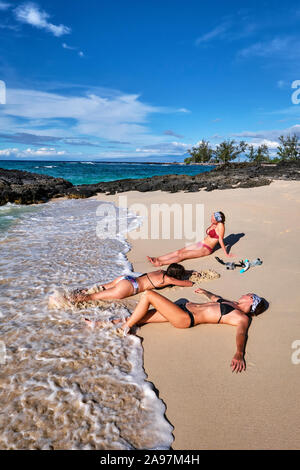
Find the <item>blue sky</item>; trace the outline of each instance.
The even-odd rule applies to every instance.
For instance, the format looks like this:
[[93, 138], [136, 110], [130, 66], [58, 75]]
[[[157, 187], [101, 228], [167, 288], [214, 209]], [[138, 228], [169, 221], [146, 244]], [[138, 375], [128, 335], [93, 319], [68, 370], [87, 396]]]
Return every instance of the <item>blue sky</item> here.
[[6, 104], [0, 104], [0, 159], [79, 160], [182, 161], [188, 149], [204, 138], [214, 146], [225, 139], [245, 140], [256, 146], [265, 142], [273, 152], [281, 135], [295, 133], [300, 136], [300, 105], [292, 103], [292, 83], [300, 78], [300, 3], [295, 1], [264, 1], [140, 0], [111, 0], [107, 2], [96, 0], [40, 0], [36, 2], [0, 0], [0, 79], [6, 84]]

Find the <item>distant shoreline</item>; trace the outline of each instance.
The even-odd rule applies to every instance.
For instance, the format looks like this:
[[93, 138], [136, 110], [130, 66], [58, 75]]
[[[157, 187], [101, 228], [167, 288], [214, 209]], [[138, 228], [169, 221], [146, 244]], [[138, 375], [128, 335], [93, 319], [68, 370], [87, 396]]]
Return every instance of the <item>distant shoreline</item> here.
[[26, 171], [0, 169], [0, 206], [8, 203], [25, 204], [44, 203], [51, 199], [64, 196], [75, 199], [92, 197], [99, 193], [113, 194], [135, 190], [140, 192], [163, 191], [173, 193], [182, 191], [187, 192], [212, 191], [218, 189], [250, 188], [267, 185], [276, 180], [300, 180], [300, 161], [293, 162], [282, 162], [274, 164], [234, 163], [216, 166], [212, 170], [195, 174], [169, 174], [159, 175], [142, 178], [129, 178], [88, 184], [74, 185], [65, 179]]
[[[104, 164], [133, 164], [154, 165], [152, 164], [159, 165], [188, 165], [184, 162], [158, 162], [152, 161], [154, 162], [134, 161], [108, 161], [86, 160], [23, 160], [22, 158], [22, 162], [28, 162], [33, 163], [31, 162], [40, 163], [40, 162], [47, 163], [88, 163], [88, 162]], [[217, 164], [197, 163], [192, 163], [191, 165], [215, 166]], [[17, 160], [0, 159], [0, 163], [3, 162], [19, 162]]]

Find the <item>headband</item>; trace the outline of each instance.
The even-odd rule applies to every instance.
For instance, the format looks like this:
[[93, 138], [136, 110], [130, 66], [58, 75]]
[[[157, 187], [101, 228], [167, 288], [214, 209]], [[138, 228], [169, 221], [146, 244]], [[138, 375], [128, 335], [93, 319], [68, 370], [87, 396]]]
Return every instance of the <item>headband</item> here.
[[219, 212], [215, 212], [214, 215], [215, 220], [218, 222], [222, 222], [222, 218], [223, 220], [221, 213]]
[[251, 311], [254, 312], [255, 312], [255, 310], [258, 304], [261, 302], [262, 298], [255, 294], [252, 294], [253, 302], [252, 301]]

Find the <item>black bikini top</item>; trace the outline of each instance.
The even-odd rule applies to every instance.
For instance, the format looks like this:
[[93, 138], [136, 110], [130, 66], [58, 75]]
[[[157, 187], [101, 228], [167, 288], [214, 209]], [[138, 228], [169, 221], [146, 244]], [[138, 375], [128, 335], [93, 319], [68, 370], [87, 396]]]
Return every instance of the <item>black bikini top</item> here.
[[[140, 277], [144, 276], [145, 274], [152, 285], [153, 287], [153, 288], [157, 289], [161, 289], [165, 287], [159, 287], [155, 286], [151, 279], [150, 278], [148, 274], [149, 273], [143, 273]], [[166, 272], [164, 272], [163, 277], [163, 281], [164, 283], [164, 278], [166, 274]]]
[[234, 310], [235, 310], [235, 307], [234, 307], [225, 302], [224, 299], [221, 298], [216, 301], [220, 304], [220, 306], [221, 316], [225, 315], [229, 313]]

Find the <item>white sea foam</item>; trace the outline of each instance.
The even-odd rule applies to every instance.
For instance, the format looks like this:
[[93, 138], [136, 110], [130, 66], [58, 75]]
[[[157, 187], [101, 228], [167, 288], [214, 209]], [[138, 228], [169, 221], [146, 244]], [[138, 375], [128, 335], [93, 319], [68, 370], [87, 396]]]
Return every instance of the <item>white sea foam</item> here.
[[[39, 206], [31, 212], [23, 213], [19, 223], [10, 227], [6, 234], [6, 243], [0, 246], [3, 278], [1, 282], [0, 304], [2, 313], [0, 335], [6, 346], [6, 364], [2, 365], [3, 379], [0, 383], [0, 397], [3, 419], [0, 425], [0, 449], [151, 449], [170, 448], [172, 441], [172, 427], [165, 418], [165, 406], [157, 397], [143, 370], [143, 353], [140, 339], [132, 335], [123, 338], [109, 321], [101, 328], [89, 328], [82, 318], [106, 320], [113, 316], [123, 318], [129, 313], [125, 305], [119, 302], [107, 302], [101, 307], [48, 309], [48, 297], [56, 289], [68, 290], [90, 286], [112, 280], [118, 275], [132, 273], [126, 254], [130, 247], [124, 238], [125, 234], [117, 234], [114, 239], [102, 240], [96, 237], [96, 225], [99, 218], [95, 213], [100, 201], [90, 199], [60, 201]], [[119, 210], [119, 217], [130, 217], [135, 225], [141, 222], [132, 215]]]

